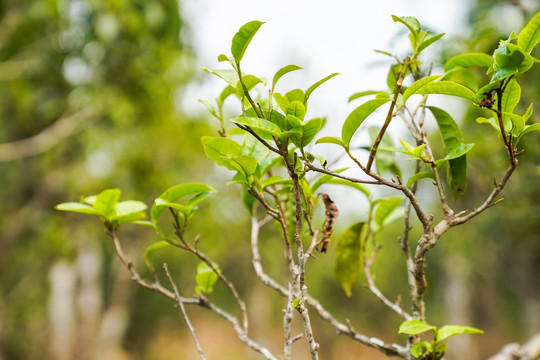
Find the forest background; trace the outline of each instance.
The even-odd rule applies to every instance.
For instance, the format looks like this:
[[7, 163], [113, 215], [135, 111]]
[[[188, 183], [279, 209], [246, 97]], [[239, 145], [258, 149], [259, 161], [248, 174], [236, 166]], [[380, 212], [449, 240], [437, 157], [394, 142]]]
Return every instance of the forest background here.
[[[4, 0], [0, 7], [0, 360], [69, 359], [197, 359], [196, 350], [182, 318], [169, 301], [134, 285], [118, 262], [102, 227], [87, 219], [54, 212], [53, 205], [112, 187], [122, 188], [125, 196], [150, 202], [165, 189], [180, 182], [197, 181], [216, 186], [221, 193], [199, 210], [203, 212], [192, 225], [211, 245], [211, 254], [231, 277], [242, 279], [240, 288], [257, 319], [252, 332], [269, 346], [280, 346], [281, 300], [267, 293], [250, 272], [249, 253], [244, 245], [249, 237], [249, 219], [234, 189], [222, 187], [224, 173], [203, 155], [200, 136], [216, 133], [217, 124], [194, 108], [189, 92], [200, 83], [202, 73], [194, 51], [195, 28], [188, 28], [181, 3], [175, 1]], [[451, 348], [470, 355], [469, 359], [484, 358], [500, 350], [492, 345], [525, 340], [540, 330], [540, 188], [540, 150], [535, 146], [540, 139], [536, 133], [523, 140], [524, 153], [520, 168], [504, 193], [504, 203], [455, 232], [434, 250], [430, 260], [429, 316], [435, 322], [473, 325], [486, 331], [484, 335], [456, 338]], [[508, 29], [520, 29], [537, 9], [519, 1], [469, 1], [466, 30], [434, 29], [446, 33], [444, 50], [431, 55], [438, 65], [459, 52], [494, 50], [499, 38], [508, 38]], [[345, 296], [333, 276], [332, 250], [324, 260], [328, 269], [310, 275], [310, 291], [344, 317], [349, 317], [367, 331], [389, 340], [396, 339], [399, 320], [358, 285], [351, 299]], [[199, 309], [190, 309], [208, 358], [233, 359], [258, 358], [237, 340], [227, 324]], [[468, 200], [475, 205], [494, 170], [504, 168], [504, 157], [493, 156], [484, 126], [472, 122], [463, 124], [470, 138], [478, 139], [475, 154], [484, 160], [469, 169]], [[379, 358], [370, 349], [340, 338], [314, 318], [323, 359]], [[376, 265], [380, 288], [393, 290], [404, 274], [398, 248], [390, 246], [399, 231], [386, 231], [387, 244]], [[193, 282], [195, 261], [174, 252], [159, 255], [187, 290]], [[136, 259], [154, 239], [151, 233], [126, 227], [130, 255]], [[523, 106], [540, 97], [540, 72], [536, 66], [522, 81]], [[344, 212], [336, 225], [337, 236], [352, 222], [353, 210], [348, 221]], [[217, 287], [215, 297], [226, 304], [225, 290]], [[263, 251], [280, 254], [269, 241]], [[347, 199], [331, 188], [339, 204]], [[531, 122], [540, 122], [537, 108]], [[409, 15], [416, 15], [412, 0]], [[358, 84], [358, 92], [369, 85]]]

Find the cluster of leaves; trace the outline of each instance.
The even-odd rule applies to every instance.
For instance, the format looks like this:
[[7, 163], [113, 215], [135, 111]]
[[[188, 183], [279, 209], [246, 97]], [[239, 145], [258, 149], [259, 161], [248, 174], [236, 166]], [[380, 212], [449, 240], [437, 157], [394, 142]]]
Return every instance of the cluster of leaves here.
[[[162, 239], [148, 246], [144, 253], [144, 258], [149, 269], [155, 274], [155, 269], [152, 263], [152, 256], [158, 251], [176, 244], [166, 236], [159, 223], [160, 216], [165, 209], [169, 210], [174, 220], [174, 228], [180, 235], [185, 231], [188, 221], [194, 214], [200, 202], [216, 190], [207, 185], [199, 183], [178, 184], [168, 189], [155, 199], [150, 211], [150, 221], [145, 220], [147, 205], [141, 202], [133, 200], [119, 201], [121, 196], [121, 189], [106, 189], [99, 194], [81, 198], [81, 202], [71, 202], [61, 203], [56, 206], [57, 210], [93, 215], [99, 217], [108, 231], [112, 233], [118, 230], [119, 226], [126, 223], [132, 223], [153, 228]], [[201, 262], [197, 268], [196, 283], [196, 293], [200, 295], [208, 295], [213, 291], [213, 287], [218, 277], [214, 270], [206, 262]], [[178, 201], [184, 198], [188, 198], [183, 204]], [[219, 271], [219, 266], [214, 263], [214, 268]]]
[[453, 336], [464, 334], [483, 333], [483, 331], [474, 327], [457, 325], [446, 325], [438, 329], [437, 327], [419, 320], [409, 320], [404, 322], [400, 325], [399, 332], [401, 334], [405, 334], [414, 336], [431, 331], [433, 336], [432, 342], [428, 342], [423, 340], [418, 342], [410, 348], [410, 352], [416, 359], [433, 360], [442, 359], [448, 345], [441, 342]]

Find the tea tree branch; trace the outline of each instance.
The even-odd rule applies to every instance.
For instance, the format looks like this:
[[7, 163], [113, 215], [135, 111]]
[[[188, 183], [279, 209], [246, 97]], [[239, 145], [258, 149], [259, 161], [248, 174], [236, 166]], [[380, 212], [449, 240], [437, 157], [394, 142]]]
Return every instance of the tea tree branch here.
[[197, 336], [195, 329], [191, 323], [187, 314], [185, 307], [178, 290], [176, 285], [172, 279], [167, 266], [164, 262], [163, 267], [166, 275], [174, 291], [176, 297], [176, 301], [180, 308], [187, 325], [191, 333], [195, 343], [197, 349], [201, 357], [201, 359], [206, 360], [206, 358], [203, 351]]
[[403, 65], [396, 83], [396, 86], [394, 92], [394, 96], [392, 101], [385, 121], [376, 139], [370, 152], [368, 161], [366, 167], [366, 173], [369, 174], [372, 165], [376, 155], [376, 153], [388, 126], [395, 115], [394, 112], [394, 108], [397, 102], [398, 97], [401, 91], [402, 86], [410, 59], [408, 56]]

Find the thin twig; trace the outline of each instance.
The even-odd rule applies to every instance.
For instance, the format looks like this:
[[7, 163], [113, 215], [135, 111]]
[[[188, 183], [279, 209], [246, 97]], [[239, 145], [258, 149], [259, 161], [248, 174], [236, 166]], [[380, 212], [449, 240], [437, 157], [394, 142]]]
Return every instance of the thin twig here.
[[[205, 299], [197, 298], [188, 298], [180, 297], [180, 301], [185, 304], [196, 305], [206, 308], [223, 318], [232, 325], [240, 340], [253, 350], [263, 355], [268, 360], [278, 360], [278, 358], [268, 349], [262, 346], [250, 338], [249, 337], [245, 328], [241, 326], [237, 318]], [[109, 234], [113, 239], [115, 245], [115, 249], [120, 260], [132, 275], [132, 280], [143, 287], [159, 293], [176, 302], [178, 301], [177, 294], [174, 293], [165, 288], [158, 282], [151, 284], [142, 279], [135, 269], [132, 263], [128, 260], [123, 252], [116, 229], [109, 229]]]
[[195, 329], [191, 323], [187, 314], [184, 304], [181, 299], [179, 292], [176, 285], [172, 279], [170, 274], [166, 263], [164, 263], [163, 266], [166, 275], [173, 289], [176, 296], [176, 300], [182, 312], [183, 316], [190, 331], [194, 340], [197, 349], [201, 357], [201, 359], [206, 360], [206, 358], [203, 351], [195, 331]]
[[370, 174], [369, 173], [374, 160], [376, 155], [376, 153], [388, 126], [395, 115], [394, 110], [398, 97], [401, 91], [402, 86], [405, 75], [406, 75], [407, 65], [410, 61], [410, 57], [407, 57], [398, 78], [396, 83], [396, 87], [394, 93], [394, 97], [391, 104], [384, 123], [371, 149], [366, 167], [366, 173]]

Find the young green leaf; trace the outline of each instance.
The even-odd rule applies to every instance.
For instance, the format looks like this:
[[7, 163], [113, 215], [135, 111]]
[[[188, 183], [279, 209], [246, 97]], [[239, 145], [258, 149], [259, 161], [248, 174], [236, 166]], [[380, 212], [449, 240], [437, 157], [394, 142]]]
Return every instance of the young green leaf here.
[[432, 172], [419, 172], [410, 177], [407, 182], [406, 185], [407, 188], [410, 188], [413, 184], [422, 179], [429, 178], [434, 179], [434, 176]]
[[436, 330], [436, 327], [428, 324], [419, 320], [407, 320], [400, 325], [398, 333], [401, 334], [416, 335], [432, 330]]
[[116, 204], [114, 213], [116, 214], [108, 219], [114, 222], [119, 225], [137, 220], [141, 220], [146, 217], [145, 210], [147, 209], [147, 205], [139, 201], [130, 200], [126, 201], [123, 201]]
[[335, 252], [335, 262], [334, 269], [336, 278], [344, 290], [347, 296], [352, 296], [352, 287], [358, 280], [360, 273], [361, 240], [360, 235], [365, 223], [360, 222], [353, 225], [343, 233], [337, 242]]
[[243, 57], [246, 50], [252, 39], [263, 23], [259, 21], [251, 21], [242, 26], [233, 38], [231, 48], [231, 52], [236, 62], [239, 63]]
[[349, 97], [348, 102], [350, 102], [354, 100], [365, 96], [372, 95], [376, 95], [382, 92], [383, 91], [375, 91], [369, 90], [371, 91], [367, 91], [359, 92], [354, 94]]
[[255, 173], [257, 169], [258, 164], [257, 159], [251, 156], [245, 155], [233, 157], [227, 159], [232, 166], [236, 168], [236, 170], [240, 172], [247, 178]]
[[530, 54], [532, 50], [540, 41], [540, 12], [538, 12], [520, 32], [518, 38], [517, 43], [525, 52]]
[[[186, 205], [190, 210], [185, 212], [189, 214], [194, 206], [202, 200], [202, 199], [215, 192], [215, 190], [206, 184], [198, 183], [187, 183], [173, 186], [162, 193], [155, 201], [150, 211], [152, 222], [157, 223], [159, 215], [168, 206], [172, 207], [175, 205], [168, 205], [186, 196], [192, 195], [192, 199], [197, 199]], [[184, 211], [185, 207], [177, 209]], [[180, 204], [173, 203], [177, 205], [182, 205]]]
[[239, 80], [238, 73], [234, 70], [228, 69], [224, 69], [210, 70], [206, 68], [203, 68], [203, 71], [213, 74], [219, 77], [224, 80], [231, 86], [235, 88], [236, 88], [236, 85]]
[[434, 36], [429, 35], [421, 42], [417, 49], [417, 53], [419, 53], [423, 51], [423, 50], [431, 45], [435, 42], [437, 41], [445, 35], [445, 33], [440, 33], [442, 34], [432, 35]]
[[504, 112], [512, 113], [515, 107], [518, 103], [521, 97], [521, 89], [519, 85], [516, 80], [517, 79], [512, 79], [507, 85], [503, 94], [501, 104], [503, 113]]
[[527, 125], [526, 125], [519, 135], [517, 139], [516, 138], [516, 143], [519, 142], [524, 135], [533, 131], [539, 131], [540, 129], [540, 123], [535, 123], [537, 124]]
[[384, 104], [390, 101], [390, 99], [372, 99], [361, 105], [351, 112], [345, 121], [342, 128], [342, 137], [344, 144], [348, 147], [353, 136], [356, 131], [363, 121], [378, 108]]
[[144, 252], [144, 257], [147, 267], [154, 273], [155, 273], [155, 269], [151, 261], [152, 258], [155, 253], [160, 250], [164, 248], [172, 246], [171, 244], [170, 244], [166, 241], [158, 241], [148, 246]]
[[437, 342], [440, 342], [450, 337], [463, 334], [479, 333], [483, 333], [483, 330], [468, 326], [452, 325], [446, 325], [442, 327], [437, 331]]
[[411, 347], [410, 352], [410, 354], [414, 356], [415, 358], [419, 358], [419, 360], [424, 353], [425, 349], [428, 353], [431, 352], [431, 348], [432, 348], [431, 344], [425, 341], [420, 341]]
[[106, 215], [98, 211], [91, 206], [87, 204], [75, 202], [65, 202], [67, 203], [62, 203], [55, 206], [55, 209], [62, 211], [66, 211], [71, 212], [80, 213], [98, 216], [104, 217]]
[[392, 16], [392, 20], [393, 18], [394, 22], [399, 22], [405, 25], [411, 32], [415, 37], [417, 36], [421, 29], [421, 26], [419, 22], [416, 18], [409, 16], [400, 17], [393, 15]]
[[407, 101], [409, 97], [416, 93], [421, 89], [427, 85], [440, 78], [441, 78], [442, 75], [432, 75], [421, 79], [415, 82], [410, 86], [407, 88], [403, 94], [403, 104]]
[[302, 298], [303, 297], [299, 297], [299, 298], [294, 299], [291, 304], [291, 305], [293, 308], [297, 308], [300, 304], [300, 302]]
[[470, 100], [475, 101], [475, 93], [466, 87], [460, 84], [454, 82], [448, 81], [438, 81], [436, 82], [432, 82], [418, 89], [415, 93], [420, 94], [439, 94], [455, 96], [464, 98]]
[[335, 144], [340, 146], [344, 148], [348, 148], [340, 137], [328, 136], [327, 137], [323, 137], [318, 139], [316, 142], [316, 144], [327, 143]]
[[[196, 283], [197, 284], [196, 291], [197, 295], [205, 294], [203, 295], [208, 295], [212, 293], [214, 285], [218, 278], [218, 276], [210, 266], [204, 262], [200, 262], [197, 268]], [[214, 267], [219, 271], [219, 269], [214, 263]]]
[[261, 136], [268, 139], [272, 139], [274, 137], [279, 137], [281, 132], [278, 126], [272, 122], [267, 120], [251, 117], [241, 117], [243, 116], [232, 119], [231, 121], [237, 124], [250, 127], [252, 129], [256, 132]]
[[289, 102], [287, 105], [286, 112], [285, 110], [286, 115], [292, 115], [298, 118], [299, 119], [303, 120], [306, 113], [306, 108], [302, 102], [296, 100]]
[[493, 57], [489, 55], [482, 53], [468, 53], [464, 54], [461, 54], [453, 57], [446, 62], [444, 66], [444, 71], [446, 72], [459, 66], [460, 67], [478, 66], [483, 67], [491, 67], [493, 63]]
[[252, 156], [258, 160], [262, 160], [266, 158], [269, 154], [270, 150], [259, 141], [250, 133], [245, 133], [244, 136], [242, 148], [243, 152], [243, 155], [247, 155]]
[[441, 133], [446, 154], [451, 154], [457, 151], [466, 150], [462, 156], [449, 160], [450, 169], [449, 173], [450, 181], [450, 187], [455, 201], [458, 195], [466, 192], [467, 185], [466, 158], [466, 152], [470, 150], [474, 144], [463, 145], [463, 137], [458, 125], [450, 115], [440, 108], [429, 106], [427, 108], [431, 111], [435, 118], [439, 127], [440, 133]]
[[319, 118], [315, 118], [308, 121], [303, 125], [301, 125], [301, 135], [293, 135], [291, 139], [292, 139], [293, 143], [300, 148], [303, 148], [309, 144], [314, 138], [318, 132], [321, 128], [323, 123], [323, 119]]
[[393, 197], [389, 198], [378, 200], [378, 205], [374, 215], [374, 220], [377, 225], [382, 228], [385, 223], [385, 220], [396, 210], [403, 200], [401, 197]]
[[121, 189], [108, 189], [103, 191], [98, 195], [94, 204], [94, 208], [99, 212], [105, 215], [106, 219], [114, 215], [115, 207], [119, 200], [121, 195]]
[[290, 72], [302, 69], [302, 67], [295, 65], [288, 65], [284, 67], [283, 67], [277, 71], [273, 78], [272, 87], [272, 93], [279, 79], [284, 75]]
[[333, 73], [318, 81], [311, 86], [306, 90], [304, 99], [303, 100], [304, 105], [307, 105], [307, 102], [311, 94], [314, 90], [325, 82], [334, 77], [335, 76], [339, 75], [339, 73]]
[[220, 137], [215, 137], [203, 136], [201, 139], [206, 156], [210, 158], [215, 161], [218, 165], [228, 167], [229, 164], [222, 157], [231, 157], [238, 156], [242, 155], [243, 151], [241, 146], [233, 140], [228, 138]]
[[458, 66], [448, 71], [441, 79], [441, 81], [451, 81], [465, 86], [474, 92], [478, 92], [478, 84], [473, 74], [468, 70], [462, 67]]
[[257, 85], [264, 82], [261, 79], [253, 75], [247, 74], [249, 75], [245, 75], [242, 77], [243, 85], [240, 80], [236, 83], [236, 87], [235, 90], [236, 94], [240, 99], [244, 97], [245, 96], [244, 91], [244, 89], [243, 84], [248, 92], [254, 88]]

